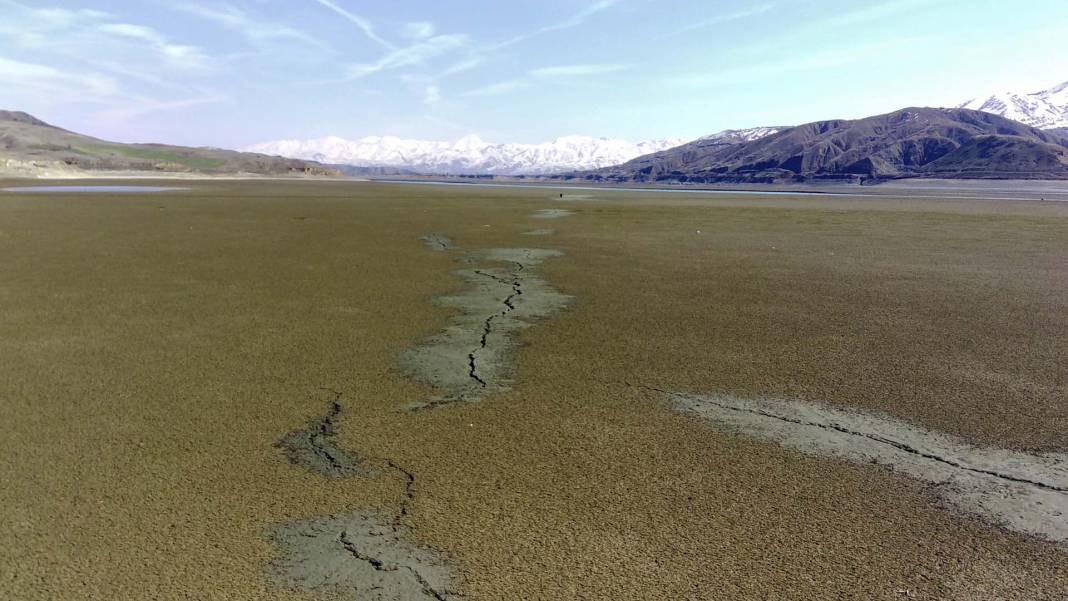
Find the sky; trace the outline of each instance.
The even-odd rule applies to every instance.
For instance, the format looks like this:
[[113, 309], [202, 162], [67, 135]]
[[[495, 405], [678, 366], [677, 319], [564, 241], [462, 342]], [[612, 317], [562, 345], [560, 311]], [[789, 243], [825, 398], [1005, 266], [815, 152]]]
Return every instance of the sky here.
[[23, 110], [70, 130], [119, 141], [234, 147], [275, 139], [384, 135], [448, 141], [473, 133], [490, 142], [540, 142], [570, 134], [632, 139], [692, 138], [729, 128], [797, 124], [821, 119], [862, 117], [908, 106], [951, 106], [994, 91], [1036, 91], [1068, 80], [1068, 1], [1050, 0], [1013, 3], [997, 0], [757, 0], [749, 2], [718, 0], [409, 0], [389, 3], [378, 0], [117, 0], [103, 3], [72, 0], [0, 0], [0, 108]]

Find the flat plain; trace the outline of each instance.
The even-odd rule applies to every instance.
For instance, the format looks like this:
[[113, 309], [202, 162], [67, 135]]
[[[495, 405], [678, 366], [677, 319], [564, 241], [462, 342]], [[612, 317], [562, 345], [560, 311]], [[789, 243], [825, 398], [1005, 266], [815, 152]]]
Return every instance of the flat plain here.
[[[145, 194], [0, 194], [0, 599], [308, 599], [267, 576], [281, 549], [265, 534], [278, 525], [341, 512], [380, 511], [402, 524], [413, 542], [448, 559], [464, 599], [1063, 599], [1068, 597], [1068, 553], [1050, 541], [1013, 533], [944, 506], [932, 485], [880, 467], [798, 453], [678, 411], [658, 391], [800, 399], [883, 414], [981, 446], [1036, 453], [1068, 451], [1068, 205], [1054, 202], [874, 197], [667, 194], [603, 190], [559, 197], [555, 190], [300, 181], [182, 181], [187, 190]], [[517, 329], [505, 384], [474, 399], [413, 411], [412, 403], [438, 394], [403, 368], [405, 354], [441, 332], [462, 312], [435, 300], [462, 292], [469, 253], [516, 247], [562, 252], [535, 266], [537, 279], [569, 299], [563, 308]], [[367, 477], [331, 478], [292, 462], [278, 445], [280, 439], [329, 413], [331, 443], [367, 463]], [[420, 238], [438, 235], [460, 250], [433, 250]]]

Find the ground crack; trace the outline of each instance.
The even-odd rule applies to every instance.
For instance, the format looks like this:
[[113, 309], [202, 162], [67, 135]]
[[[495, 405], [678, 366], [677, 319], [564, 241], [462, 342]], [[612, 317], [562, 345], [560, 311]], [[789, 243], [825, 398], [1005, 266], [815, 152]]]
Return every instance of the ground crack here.
[[391, 522], [391, 526], [395, 532], [402, 527], [402, 520], [409, 515], [409, 507], [414, 500], [414, 489], [416, 478], [412, 472], [391, 460], [386, 459], [385, 462], [388, 467], [402, 475], [405, 479], [404, 498], [393, 521]]
[[431, 599], [441, 601], [460, 598], [451, 589], [452, 574], [445, 557], [435, 551], [412, 542], [410, 527], [407, 523], [415, 497], [416, 476], [411, 470], [389, 458], [370, 456], [363, 461], [370, 469], [353, 470], [353, 457], [329, 440], [336, 435], [337, 421], [342, 411], [341, 393], [330, 390], [333, 394], [326, 414], [310, 422], [305, 429], [290, 433], [277, 444], [292, 461], [331, 476], [365, 476], [392, 472], [403, 482], [402, 495], [392, 515], [377, 511], [357, 511], [349, 513], [324, 515], [279, 525], [271, 529], [268, 535], [284, 552], [266, 568], [268, 576], [282, 587], [328, 596], [334, 592], [344, 590], [372, 599]]
[[[702, 397], [702, 401], [716, 406], [722, 409], [770, 418], [784, 422], [830, 430], [857, 437], [862, 437], [875, 442], [892, 447], [900, 451], [949, 466], [955, 469], [992, 477], [1010, 482], [1032, 486], [1041, 489], [1061, 493], [1068, 493], [1068, 488], [1061, 487], [1044, 482], [1021, 477], [998, 471], [968, 466], [952, 459], [918, 449], [908, 444], [887, 437], [854, 430], [835, 423], [822, 423], [788, 417], [762, 410], [734, 406], [716, 401], [710, 398]], [[638, 385], [638, 387], [649, 389], [679, 398], [687, 398], [686, 396], [645, 385]]]
[[342, 393], [330, 390], [333, 395], [326, 414], [310, 422], [305, 429], [290, 432], [274, 445], [282, 450], [291, 463], [301, 465], [331, 477], [339, 477], [355, 475], [365, 475], [366, 471], [360, 458], [347, 452], [338, 446], [331, 440], [336, 434], [336, 422], [343, 409], [340, 401]]
[[377, 571], [397, 571], [397, 566], [392, 564], [387, 565], [380, 559], [364, 554], [357, 548], [356, 544], [349, 539], [347, 531], [342, 531], [339, 535], [337, 540], [347, 552], [355, 558], [368, 563]]
[[[347, 531], [343, 530], [338, 536], [337, 541], [354, 558], [367, 563], [376, 571], [387, 572], [395, 572], [402, 568], [406, 569], [421, 588], [424, 593], [439, 601], [447, 601], [446, 593], [442, 593], [435, 589], [425, 577], [413, 566], [388, 563], [380, 558], [369, 555], [361, 551], [357, 545], [349, 537]], [[389, 525], [394, 535], [402, 538], [406, 533], [406, 528], [402, 522], [409, 514], [409, 506], [414, 500], [414, 489], [416, 478], [411, 471], [388, 459], [381, 460], [391, 469], [399, 473], [405, 479], [404, 497], [394, 518]]]
[[493, 330], [493, 322], [496, 318], [505, 316], [516, 309], [514, 302], [516, 298], [523, 294], [522, 283], [519, 273], [524, 267], [520, 262], [513, 262], [514, 268], [511, 274], [512, 278], [508, 279], [483, 270], [473, 270], [476, 274], [512, 287], [512, 293], [503, 300], [504, 309], [487, 317], [484, 322], [479, 347], [471, 351], [468, 356], [469, 377], [473, 380], [482, 388], [488, 388], [487, 381], [478, 374], [477, 355], [488, 346], [488, 339]]

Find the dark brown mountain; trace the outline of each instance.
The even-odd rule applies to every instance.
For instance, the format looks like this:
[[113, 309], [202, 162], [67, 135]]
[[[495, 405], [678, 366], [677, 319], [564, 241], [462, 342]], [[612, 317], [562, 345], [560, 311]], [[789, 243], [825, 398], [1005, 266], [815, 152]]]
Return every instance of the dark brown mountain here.
[[125, 144], [106, 141], [68, 131], [51, 125], [24, 112], [0, 110], [0, 175], [19, 176], [74, 175], [81, 171], [108, 171], [174, 173], [195, 173], [211, 175], [339, 175], [338, 171], [314, 162], [212, 148], [196, 148], [158, 144]]
[[995, 115], [968, 109], [910, 108], [857, 120], [820, 121], [793, 127], [751, 142], [710, 144], [704, 139], [658, 153], [640, 157], [619, 166], [565, 175], [565, 179], [624, 182], [729, 183], [763, 183], [829, 180], [862, 181], [914, 177], [1009, 178], [1068, 179], [1068, 143], [1059, 136]]

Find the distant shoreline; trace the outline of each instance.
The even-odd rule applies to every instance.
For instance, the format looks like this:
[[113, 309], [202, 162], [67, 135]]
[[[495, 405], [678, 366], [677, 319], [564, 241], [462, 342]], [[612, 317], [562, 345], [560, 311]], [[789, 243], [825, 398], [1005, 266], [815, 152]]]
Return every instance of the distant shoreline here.
[[[1068, 202], [1068, 182], [1061, 180], [938, 180], [932, 179], [916, 180], [897, 180], [876, 185], [838, 184], [824, 184], [828, 189], [819, 189], [812, 186], [798, 187], [788, 184], [753, 184], [736, 187], [691, 186], [683, 188], [648, 185], [623, 185], [579, 183], [573, 184], [562, 183], [486, 181], [456, 181], [452, 179], [415, 178], [370, 178], [372, 182], [394, 184], [470, 186], [570, 190], [606, 190], [626, 192], [714, 194], [765, 195], [881, 197], [903, 194], [941, 199], [980, 200], [1029, 200], [1059, 202]], [[1017, 192], [1019, 196], [993, 196], [992, 193]], [[966, 195], [990, 193], [975, 197]]]
[[906, 179], [889, 181], [878, 185], [836, 184], [801, 185], [791, 184], [744, 184], [730, 187], [712, 186], [671, 187], [652, 185], [625, 185], [578, 183], [554, 183], [531, 181], [458, 181], [454, 178], [429, 176], [413, 178], [280, 175], [134, 172], [91, 172], [89, 173], [33, 176], [0, 174], [0, 182], [10, 182], [21, 185], [84, 181], [102, 184], [107, 181], [184, 181], [188, 182], [263, 181], [354, 183], [367, 184], [461, 186], [495, 188], [631, 192], [636, 193], [765, 196], [801, 196], [882, 198], [905, 195], [915, 198], [928, 198], [942, 200], [987, 200], [1068, 202], [1068, 180], [1022, 180]]

